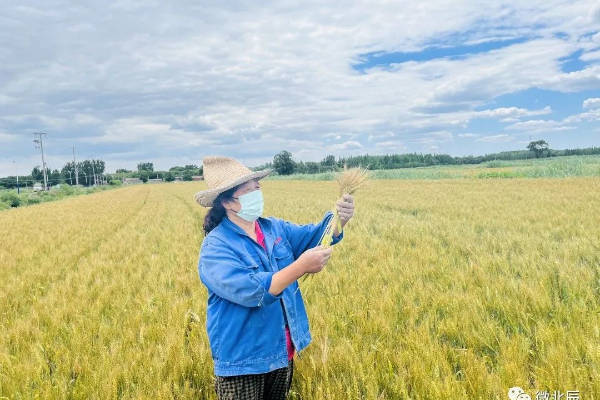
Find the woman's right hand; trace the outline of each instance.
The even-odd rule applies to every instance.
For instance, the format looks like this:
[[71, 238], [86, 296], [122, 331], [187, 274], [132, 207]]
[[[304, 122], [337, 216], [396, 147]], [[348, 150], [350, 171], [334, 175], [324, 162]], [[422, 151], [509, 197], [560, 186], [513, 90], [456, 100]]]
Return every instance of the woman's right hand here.
[[313, 248], [307, 250], [299, 257], [297, 261], [299, 261], [303, 267], [305, 273], [318, 273], [324, 268], [328, 261], [332, 253], [333, 247], [331, 246], [327, 247], [320, 245]]

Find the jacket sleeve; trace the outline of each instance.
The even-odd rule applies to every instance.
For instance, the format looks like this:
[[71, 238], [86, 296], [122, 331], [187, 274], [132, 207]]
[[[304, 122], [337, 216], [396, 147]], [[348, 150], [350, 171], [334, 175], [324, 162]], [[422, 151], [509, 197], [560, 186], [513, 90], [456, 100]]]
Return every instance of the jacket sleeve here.
[[283, 296], [283, 292], [275, 296], [268, 292], [274, 271], [260, 271], [257, 265], [244, 265], [231, 247], [220, 241], [205, 238], [201, 248], [198, 267], [200, 279], [206, 287], [220, 297], [237, 304], [248, 307], [258, 307], [268, 305], [278, 300]]
[[[321, 237], [330, 219], [334, 217], [332, 210], [325, 213], [323, 220], [316, 224], [298, 225], [294, 223], [283, 220], [280, 220], [286, 236], [293, 249], [294, 257], [297, 258], [305, 251], [318, 245]], [[343, 229], [338, 236], [334, 236], [330, 244], [334, 245], [343, 239]]]

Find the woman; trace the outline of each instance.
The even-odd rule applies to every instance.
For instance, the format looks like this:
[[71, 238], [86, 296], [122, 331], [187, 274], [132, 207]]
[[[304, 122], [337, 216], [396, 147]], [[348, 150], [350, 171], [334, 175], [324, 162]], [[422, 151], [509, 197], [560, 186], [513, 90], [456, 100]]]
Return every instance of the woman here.
[[[262, 218], [263, 198], [259, 180], [269, 174], [271, 170], [253, 172], [234, 159], [223, 157], [208, 157], [203, 160], [204, 178], [209, 189], [196, 193], [195, 198], [200, 205], [210, 208], [204, 219], [205, 237], [201, 246], [198, 266], [200, 279], [208, 290], [207, 320], [206, 325], [214, 364], [215, 390], [219, 399], [285, 399], [291, 385], [294, 352], [303, 350], [311, 341], [307, 316], [297, 280], [306, 273], [318, 273], [326, 265], [333, 248], [317, 245], [333, 213], [329, 210], [318, 224], [299, 225], [273, 217]], [[352, 196], [347, 195], [336, 204], [341, 223], [342, 233], [335, 230], [331, 245], [338, 243], [343, 237], [343, 227], [353, 215], [354, 208]]]

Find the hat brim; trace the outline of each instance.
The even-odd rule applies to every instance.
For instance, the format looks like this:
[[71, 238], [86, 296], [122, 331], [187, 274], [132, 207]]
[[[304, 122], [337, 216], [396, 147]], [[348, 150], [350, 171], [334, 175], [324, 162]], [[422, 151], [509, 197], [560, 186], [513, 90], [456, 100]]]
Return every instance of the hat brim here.
[[221, 193], [236, 186], [251, 180], [254, 179], [261, 179], [270, 174], [274, 170], [270, 169], [266, 169], [249, 174], [239, 178], [229, 184], [225, 185], [219, 187], [198, 192], [194, 196], [195, 201], [203, 207], [212, 207], [214, 201], [218, 196]]

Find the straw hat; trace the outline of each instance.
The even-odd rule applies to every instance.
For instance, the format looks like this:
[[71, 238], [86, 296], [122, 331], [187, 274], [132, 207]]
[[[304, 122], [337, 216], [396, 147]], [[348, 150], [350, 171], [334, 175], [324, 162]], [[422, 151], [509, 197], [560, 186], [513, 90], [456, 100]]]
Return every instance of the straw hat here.
[[203, 175], [209, 189], [198, 192], [194, 195], [196, 202], [205, 207], [212, 207], [213, 202], [219, 194], [238, 185], [253, 179], [260, 179], [271, 173], [273, 169], [268, 169], [254, 172], [234, 159], [220, 156], [210, 156], [203, 159]]

